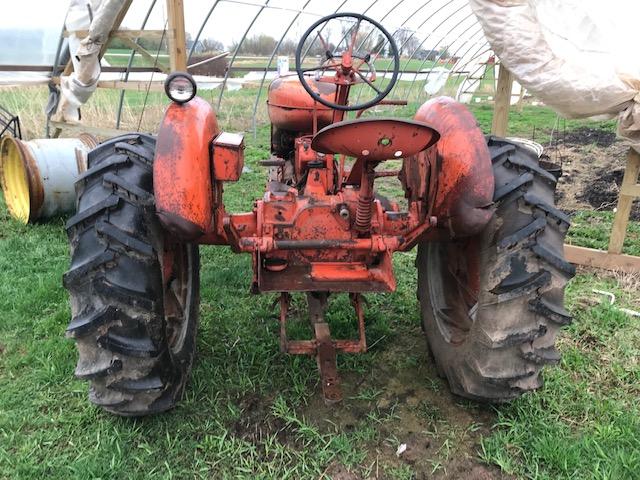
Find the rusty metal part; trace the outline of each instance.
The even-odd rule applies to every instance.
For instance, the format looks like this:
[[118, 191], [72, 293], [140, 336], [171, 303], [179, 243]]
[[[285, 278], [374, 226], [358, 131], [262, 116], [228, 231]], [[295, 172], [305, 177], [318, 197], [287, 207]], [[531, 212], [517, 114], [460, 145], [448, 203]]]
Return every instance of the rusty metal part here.
[[291, 298], [288, 292], [282, 292], [279, 297], [280, 311], [280, 334], [279, 338], [281, 351], [292, 354], [316, 356], [320, 376], [324, 399], [327, 404], [337, 403], [342, 400], [342, 394], [340, 386], [340, 379], [337, 369], [337, 353], [364, 353], [367, 348], [366, 344], [364, 311], [362, 305], [363, 301], [361, 295], [356, 293], [350, 293], [350, 299], [357, 316], [359, 338], [355, 340], [332, 340], [329, 326], [325, 319], [329, 293], [325, 291], [313, 291], [307, 293], [308, 310], [309, 318], [314, 334], [314, 340], [306, 340], [288, 341], [286, 331], [286, 320]]
[[333, 124], [319, 131], [313, 138], [311, 146], [315, 151], [334, 154], [338, 153], [373, 162], [379, 162], [384, 160], [410, 157], [428, 148], [439, 140], [440, 134], [429, 122], [384, 118], [363, 119], [349, 120]]
[[179, 243], [168, 235], [164, 243], [162, 254], [160, 258], [162, 268], [163, 288], [163, 302], [165, 317], [165, 325], [168, 345], [173, 348], [179, 344], [184, 335], [183, 330], [188, 326], [185, 322], [185, 313], [188, 309], [189, 287], [189, 268], [188, 249], [187, 245]]
[[378, 171], [374, 172], [374, 174], [375, 178], [392, 177], [396, 177], [400, 174], [400, 170], [394, 170], [392, 171]]
[[288, 352], [288, 347], [286, 329], [286, 318], [288, 313], [291, 297], [288, 292], [282, 292], [279, 299], [280, 307], [280, 332], [279, 336], [280, 342], [280, 348], [281, 352], [286, 353]]
[[368, 239], [338, 240], [324, 239], [312, 239], [308, 240], [276, 240], [274, 244], [274, 250], [300, 250], [317, 249], [321, 250], [326, 249], [340, 249], [351, 250], [370, 251], [374, 252], [385, 251], [388, 247], [387, 243], [378, 243], [374, 240]]
[[[158, 216], [175, 241], [229, 246], [234, 252], [251, 254], [252, 268], [251, 292], [279, 292], [280, 349], [286, 353], [316, 355], [325, 399], [330, 403], [342, 399], [336, 361], [338, 352], [355, 353], [366, 351], [365, 323], [361, 292], [393, 292], [396, 287], [392, 258], [393, 252], [409, 250], [419, 241], [448, 238], [477, 232], [490, 215], [493, 176], [486, 146], [473, 118], [463, 107], [448, 99], [425, 103], [413, 121], [388, 118], [373, 118], [344, 121], [346, 111], [363, 107], [348, 104], [352, 85], [365, 82], [371, 88], [376, 71], [358, 72], [365, 63], [372, 67], [376, 60], [353, 51], [359, 26], [349, 31], [352, 39], [338, 61], [327, 43], [326, 66], [334, 71], [333, 76], [308, 76], [297, 63], [298, 76], [279, 77], [270, 85], [267, 104], [271, 125], [271, 158], [259, 163], [271, 169], [266, 190], [249, 212], [230, 214], [224, 210], [223, 182], [239, 180], [243, 166], [242, 141], [219, 132], [214, 110], [198, 96], [184, 105], [170, 105], [159, 131], [154, 169], [154, 191]], [[358, 322], [358, 338], [333, 340], [325, 315], [329, 293], [349, 292]], [[288, 341], [286, 326], [292, 291], [306, 292], [314, 339]], [[408, 200], [407, 211], [399, 211], [398, 204], [375, 197], [375, 178], [399, 176]], [[387, 159], [402, 159], [402, 170], [375, 172], [377, 165]], [[172, 278], [173, 252], [164, 252], [165, 283]], [[379, 101], [388, 91], [374, 88], [380, 95], [374, 103], [392, 105], [407, 104], [403, 101]], [[476, 279], [474, 264], [468, 263], [464, 268]], [[169, 309], [178, 310], [180, 303], [168, 298]], [[367, 17], [356, 16], [358, 23]], [[353, 165], [346, 157], [356, 158]]]
[[[280, 339], [281, 351], [292, 354], [305, 355], [315, 354], [317, 346], [317, 339], [311, 340], [296, 340], [292, 341], [288, 340], [286, 332], [286, 319], [289, 308], [291, 297], [288, 292], [281, 292], [279, 299], [280, 309]], [[364, 311], [363, 306], [364, 301], [362, 295], [358, 293], [350, 293], [349, 296], [357, 317], [358, 325], [358, 339], [342, 339], [332, 340], [337, 351], [344, 353], [363, 353], [367, 351]], [[307, 292], [316, 294], [319, 292]], [[323, 293], [328, 295], [328, 291]]]
[[[391, 100], [384, 99], [377, 103], [377, 105], [401, 106], [405, 106], [408, 104], [407, 100], [401, 100], [389, 99]], [[360, 118], [365, 111], [367, 111], [367, 109], [360, 109], [362, 110], [358, 110], [356, 114], [356, 118]], [[383, 73], [387, 73], [386, 69]], [[403, 73], [407, 73], [406, 69]]]
[[210, 151], [211, 141], [219, 132], [216, 116], [210, 105], [198, 96], [184, 104], [173, 103], [168, 107], [158, 133], [155, 158], [153, 168], [155, 202], [158, 215], [165, 228], [183, 240], [193, 240], [208, 231], [212, 230], [212, 213], [213, 209], [212, 194], [213, 190]]
[[259, 164], [264, 167], [282, 167], [286, 164], [286, 160], [282, 158], [275, 156], [272, 155], [269, 159], [265, 160], [261, 160], [260, 159]]
[[342, 401], [342, 394], [340, 384], [340, 378], [337, 369], [337, 356], [336, 349], [332, 342], [328, 324], [324, 322], [318, 322], [314, 324], [314, 330], [317, 343], [317, 352], [316, 356], [318, 367], [320, 372], [322, 389], [324, 398], [326, 404], [333, 404]]
[[360, 183], [360, 187], [356, 212], [355, 229], [362, 235], [370, 233], [373, 213], [373, 204], [374, 196], [373, 192], [374, 172], [375, 164], [372, 162], [368, 162], [362, 170], [362, 178]]
[[88, 149], [92, 149], [97, 147], [100, 143], [97, 137], [89, 133], [79, 133], [78, 138], [82, 143], [86, 145]]

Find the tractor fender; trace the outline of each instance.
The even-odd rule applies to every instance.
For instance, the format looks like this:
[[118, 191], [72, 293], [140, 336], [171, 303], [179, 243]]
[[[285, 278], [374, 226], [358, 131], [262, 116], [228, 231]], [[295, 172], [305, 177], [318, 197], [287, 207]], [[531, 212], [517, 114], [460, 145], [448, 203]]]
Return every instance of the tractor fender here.
[[494, 178], [490, 153], [484, 136], [477, 124], [476, 119], [464, 105], [449, 97], [437, 97], [424, 103], [416, 113], [415, 120], [427, 123], [440, 132], [440, 139], [436, 145], [421, 153], [423, 162], [436, 178], [434, 192], [429, 192], [429, 199], [432, 204], [431, 215], [437, 217], [438, 226], [447, 230], [442, 236], [454, 238], [473, 235], [480, 232], [493, 215]]
[[165, 228], [182, 240], [193, 240], [212, 230], [212, 197], [211, 144], [219, 129], [215, 112], [208, 102], [197, 96], [185, 104], [173, 103], [168, 107], [158, 132], [153, 170], [153, 183], [157, 215]]

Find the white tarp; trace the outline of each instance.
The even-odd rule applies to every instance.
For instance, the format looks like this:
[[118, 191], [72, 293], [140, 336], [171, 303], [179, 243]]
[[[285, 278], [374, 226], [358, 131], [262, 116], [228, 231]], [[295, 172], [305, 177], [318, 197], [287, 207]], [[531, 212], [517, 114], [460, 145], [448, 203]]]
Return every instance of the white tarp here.
[[65, 23], [66, 29], [71, 32], [89, 30], [87, 37], [82, 39], [73, 33], [69, 37], [69, 48], [74, 68], [72, 75], [61, 77], [61, 89], [62, 95], [58, 107], [58, 118], [66, 122], [79, 122], [79, 107], [88, 101], [91, 95], [95, 91], [101, 70], [99, 60], [99, 53], [103, 44], [108, 40], [108, 36], [117, 15], [124, 5], [124, 0], [71, 0]]
[[542, 101], [566, 117], [585, 117], [601, 115], [618, 116], [619, 135], [630, 140], [636, 149], [640, 149], [640, 56], [637, 51], [636, 31], [640, 6], [637, 2], [603, 2], [599, 0], [468, 0], [482, 26], [487, 39], [502, 63], [513, 73], [520, 83]]

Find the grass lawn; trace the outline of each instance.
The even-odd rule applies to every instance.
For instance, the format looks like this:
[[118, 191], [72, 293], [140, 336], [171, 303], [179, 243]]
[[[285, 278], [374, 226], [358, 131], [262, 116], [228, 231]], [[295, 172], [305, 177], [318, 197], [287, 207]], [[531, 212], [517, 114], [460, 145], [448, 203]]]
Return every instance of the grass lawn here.
[[[7, 478], [311, 478], [474, 478], [465, 465], [483, 465], [494, 478], [577, 479], [640, 479], [640, 320], [618, 311], [616, 305], [640, 310], [639, 276], [580, 271], [567, 290], [567, 304], [575, 316], [574, 324], [561, 334], [559, 346], [564, 358], [557, 368], [547, 370], [545, 387], [508, 405], [492, 407], [475, 405], [452, 397], [430, 363], [420, 329], [416, 297], [415, 252], [396, 254], [394, 262], [399, 289], [393, 294], [369, 295], [366, 310], [369, 354], [338, 357], [346, 399], [343, 404], [329, 408], [322, 405], [314, 359], [279, 354], [277, 312], [272, 306], [273, 295], [253, 296], [248, 292], [251, 275], [250, 259], [221, 247], [202, 247], [202, 303], [197, 359], [184, 400], [168, 414], [140, 419], [122, 419], [105, 414], [87, 403], [87, 385], [73, 377], [76, 358], [74, 342], [63, 337], [71, 311], [60, 279], [70, 263], [63, 218], [23, 227], [8, 217], [5, 206], [0, 203], [0, 478]], [[231, 211], [247, 210], [263, 188], [265, 173], [256, 162], [269, 155], [268, 127], [262, 126], [255, 137], [247, 135], [246, 164], [250, 169], [237, 184], [230, 184], [224, 194]], [[612, 215], [606, 212], [578, 212], [568, 238], [575, 244], [603, 248], [610, 230]], [[527, 107], [511, 115], [511, 132], [530, 137], [532, 126], [543, 125], [550, 129], [556, 117], [549, 108]], [[351, 336], [356, 333], [349, 302], [341, 296], [332, 301], [330, 315], [334, 336]], [[302, 297], [295, 297], [291, 334], [300, 336], [305, 333]], [[632, 222], [626, 252], [640, 255], [640, 224]], [[472, 107], [484, 130], [490, 125], [490, 106]], [[593, 288], [615, 293], [616, 306], [601, 305]], [[395, 456], [399, 444], [406, 442], [414, 456]], [[567, 122], [567, 129], [585, 125], [586, 121]], [[340, 469], [350, 470], [356, 477], [339, 476]], [[409, 116], [414, 105], [398, 111]], [[224, 124], [233, 116], [227, 110]]]

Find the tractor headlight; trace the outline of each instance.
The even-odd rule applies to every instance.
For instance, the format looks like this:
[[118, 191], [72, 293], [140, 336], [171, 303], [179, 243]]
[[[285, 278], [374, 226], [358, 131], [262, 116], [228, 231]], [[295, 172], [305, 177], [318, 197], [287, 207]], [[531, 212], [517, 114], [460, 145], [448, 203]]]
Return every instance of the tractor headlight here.
[[181, 104], [188, 102], [195, 97], [197, 91], [196, 82], [190, 74], [182, 72], [173, 72], [166, 79], [164, 85], [165, 92], [170, 99], [175, 102]]

